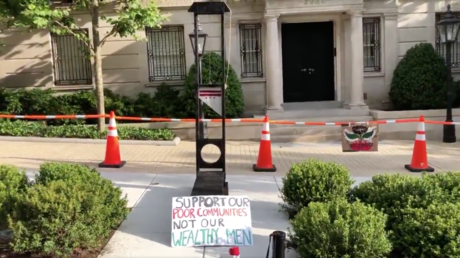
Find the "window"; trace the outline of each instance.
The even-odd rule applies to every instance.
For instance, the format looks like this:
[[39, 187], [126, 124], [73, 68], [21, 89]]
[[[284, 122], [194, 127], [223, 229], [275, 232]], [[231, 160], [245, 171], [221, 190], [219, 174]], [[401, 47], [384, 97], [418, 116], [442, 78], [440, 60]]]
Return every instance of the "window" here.
[[184, 80], [186, 75], [185, 49], [184, 38], [184, 26], [164, 26], [161, 28], [146, 28], [146, 35], [148, 40], [147, 45], [148, 64], [149, 74], [149, 81], [165, 81]]
[[[444, 17], [445, 13], [439, 14], [438, 12], [436, 15], [435, 31], [436, 29], [435, 40], [435, 47], [438, 53], [445, 58], [446, 57], [446, 53], [445, 44], [442, 43], [439, 36], [436, 24]], [[452, 44], [451, 53], [451, 57], [452, 67], [455, 68], [459, 68], [460, 66], [460, 43], [458, 38], [456, 42]], [[454, 16], [455, 14], [459, 19], [460, 17], [460, 13], [458, 13], [454, 12]]]
[[261, 24], [240, 24], [239, 28], [240, 36], [240, 44], [241, 66], [241, 78], [259, 77], [263, 77], [262, 56], [261, 26]]
[[[91, 62], [89, 58], [89, 48], [84, 42], [71, 34], [58, 35], [53, 33], [51, 34], [52, 42], [52, 49], [55, 86], [82, 85], [92, 85], [92, 71]], [[88, 35], [88, 30], [84, 29], [85, 30], [75, 30], [74, 33], [83, 33]]]
[[380, 49], [381, 44], [380, 39], [381, 41], [380, 32], [380, 18], [363, 18], [363, 44], [364, 56], [363, 54], [364, 60], [364, 72], [381, 72], [381, 47]]

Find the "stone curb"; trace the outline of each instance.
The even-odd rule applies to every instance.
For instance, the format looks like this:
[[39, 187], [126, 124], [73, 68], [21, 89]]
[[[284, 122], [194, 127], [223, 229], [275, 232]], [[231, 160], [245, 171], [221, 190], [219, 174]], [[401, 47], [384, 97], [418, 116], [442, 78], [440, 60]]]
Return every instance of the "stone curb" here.
[[[90, 139], [68, 138], [56, 138], [34, 137], [24, 137], [4, 136], [0, 136], [0, 141], [4, 141], [27, 142], [39, 142], [62, 143], [79, 143], [102, 144], [106, 144], [106, 139]], [[181, 141], [180, 137], [176, 137], [170, 141], [161, 141], [139, 140], [120, 140], [121, 145], [125, 144], [134, 145], [142, 145], [165, 146], [178, 146]]]

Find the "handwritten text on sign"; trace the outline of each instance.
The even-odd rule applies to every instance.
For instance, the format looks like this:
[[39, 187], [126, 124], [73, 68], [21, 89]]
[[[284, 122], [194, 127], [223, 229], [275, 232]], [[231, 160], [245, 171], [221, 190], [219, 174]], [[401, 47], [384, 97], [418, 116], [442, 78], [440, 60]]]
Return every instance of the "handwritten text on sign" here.
[[250, 205], [249, 197], [243, 196], [192, 196], [190, 197], [174, 197], [172, 201], [172, 222], [171, 247], [197, 246], [201, 246], [252, 245], [253, 241]]

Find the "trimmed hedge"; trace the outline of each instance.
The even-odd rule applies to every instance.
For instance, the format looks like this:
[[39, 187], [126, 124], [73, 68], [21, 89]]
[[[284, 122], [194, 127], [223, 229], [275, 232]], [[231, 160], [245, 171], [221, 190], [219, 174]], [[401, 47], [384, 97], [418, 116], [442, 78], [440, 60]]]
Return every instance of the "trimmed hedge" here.
[[[42, 137], [67, 138], [78, 138], [101, 139], [105, 139], [107, 135], [107, 130], [101, 132], [97, 130], [96, 126], [92, 125], [76, 125], [66, 124], [58, 126], [49, 126], [42, 122], [32, 122], [20, 120], [15, 121], [5, 120], [0, 121], [0, 135], [5, 136]], [[120, 139], [127, 140], [162, 140], [167, 141], [172, 140], [176, 137], [173, 132], [167, 129], [149, 129], [131, 126], [122, 126], [117, 128]]]
[[0, 230], [7, 228], [7, 217], [12, 211], [19, 195], [19, 194], [24, 192], [28, 186], [28, 179], [24, 171], [19, 170], [17, 167], [9, 165], [0, 165]]
[[440, 174], [426, 175], [422, 178], [418, 177], [398, 175], [382, 175], [374, 176], [371, 181], [362, 183], [349, 192], [349, 201], [359, 200], [384, 212], [388, 217], [386, 229], [391, 233], [390, 238], [395, 249], [396, 257], [428, 257], [432, 258], [459, 257], [460, 251], [458, 247], [460, 243], [460, 216], [458, 204], [460, 203], [460, 173], [449, 172]]
[[[17, 191], [14, 203], [8, 211], [8, 227], [13, 231], [13, 238], [10, 244], [12, 250], [17, 253], [22, 254], [26, 253], [40, 257], [74, 257], [75, 252], [98, 249], [106, 242], [109, 235], [127, 216], [128, 212], [126, 196], [123, 196], [120, 188], [113, 186], [111, 181], [101, 177], [99, 173], [95, 170], [83, 165], [52, 163], [45, 163], [40, 168], [34, 182], [29, 183], [22, 191]], [[10, 168], [18, 178], [22, 178], [15, 168]], [[3, 191], [0, 187], [0, 197]]]
[[359, 258], [380, 258], [387, 257], [391, 250], [391, 244], [388, 238], [388, 234], [385, 230], [386, 219], [386, 215], [379, 211], [360, 202], [348, 203], [346, 199], [342, 198], [338, 198], [328, 202], [323, 203], [315, 202], [310, 203], [308, 207], [303, 207], [293, 220], [291, 220], [292, 230], [289, 235], [294, 242], [299, 244], [297, 251], [301, 257], [317, 258], [336, 257]]
[[460, 256], [460, 172], [452, 172], [411, 176], [395, 174], [374, 176], [371, 181], [363, 182], [351, 189], [352, 180], [346, 169], [334, 163], [311, 160], [294, 164], [283, 180], [284, 184], [280, 192], [284, 202], [281, 206], [294, 216], [291, 220], [292, 229], [289, 229], [289, 246], [296, 248], [301, 257], [331, 257], [361, 258], [374, 257], [403, 258], [411, 257], [424, 258], [456, 258]]
[[[95, 95], [92, 91], [82, 91], [66, 94], [57, 94], [51, 89], [36, 89], [28, 90], [24, 89], [14, 90], [4, 88], [0, 90], [0, 113], [9, 114], [50, 115], [73, 114], [97, 114], [97, 103]], [[181, 118], [190, 118], [190, 115], [194, 114], [194, 106], [187, 105], [194, 96], [188, 91], [195, 86], [190, 83], [190, 75], [187, 80], [186, 89], [182, 91], [171, 86], [163, 84], [156, 88], [155, 94], [139, 93], [137, 96], [131, 97], [116, 94], [105, 88], [105, 112], [115, 111], [116, 115], [123, 116], [158, 117]], [[242, 115], [244, 108], [243, 97], [240, 84], [233, 69], [230, 69], [226, 99], [227, 99], [227, 118], [238, 117]], [[76, 124], [97, 124], [97, 119], [78, 120], [73, 119], [71, 120], [47, 120], [47, 125]], [[203, 65], [207, 65], [206, 57]]]
[[446, 108], [446, 83], [448, 75], [444, 58], [439, 55], [430, 43], [420, 43], [409, 49], [402, 60], [398, 64], [394, 71], [389, 94], [392, 104], [396, 110], [440, 109]]
[[327, 202], [339, 197], [345, 197], [350, 188], [354, 182], [351, 177], [347, 168], [339, 164], [312, 159], [305, 162], [301, 162], [293, 165], [290, 170], [283, 179], [283, 187], [281, 190], [281, 197], [284, 202], [282, 205], [283, 210], [287, 212], [292, 219], [303, 207], [307, 207], [310, 202]]
[[[222, 67], [222, 59], [220, 55], [211, 52], [203, 55], [202, 60], [202, 73], [203, 77], [202, 80], [203, 84], [217, 84], [222, 83], [222, 78], [227, 79], [227, 85], [225, 98], [226, 114], [227, 118], [242, 117], [244, 110], [244, 99], [241, 84], [238, 80], [237, 74], [231, 66], [225, 61], [225, 68], [229, 67], [228, 72], [228, 78], [227, 75], [227, 70], [224, 71]], [[195, 65], [192, 65], [186, 78], [184, 94], [182, 96], [183, 105], [185, 109], [184, 114], [189, 117], [195, 117], [196, 112], [196, 89], [195, 78], [196, 69]], [[210, 118], [221, 117], [205, 104], [204, 111], [205, 117]]]

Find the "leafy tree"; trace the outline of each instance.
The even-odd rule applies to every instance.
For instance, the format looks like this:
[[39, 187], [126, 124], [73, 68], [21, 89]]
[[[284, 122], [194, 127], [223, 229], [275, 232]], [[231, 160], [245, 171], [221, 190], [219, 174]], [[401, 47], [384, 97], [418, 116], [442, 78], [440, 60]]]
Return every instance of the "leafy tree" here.
[[[105, 42], [111, 37], [133, 37], [137, 39], [136, 31], [148, 27], [159, 27], [166, 18], [166, 16], [162, 15], [153, 0], [146, 1], [140, 0], [69, 0], [61, 2], [70, 2], [70, 4], [52, 4], [57, 1], [43, 0], [0, 0], [0, 23], [6, 24], [7, 27], [23, 28], [30, 31], [36, 29], [47, 29], [56, 34], [69, 34], [73, 35], [84, 42], [88, 46], [90, 53], [87, 53], [94, 58], [95, 82], [96, 80], [95, 94], [97, 98], [97, 109], [99, 114], [105, 114], [104, 97], [104, 89], [103, 85], [101, 52]], [[83, 13], [88, 13], [92, 19], [92, 30], [93, 36], [91, 40], [86, 34], [78, 32], [80, 28], [74, 19], [73, 14], [76, 12]], [[111, 25], [112, 29], [104, 35], [99, 33], [100, 21], [104, 21]], [[103, 130], [105, 126], [105, 121], [103, 118], [98, 120], [98, 129]], [[104, 13], [107, 11], [114, 12], [117, 14], [110, 17]]]

